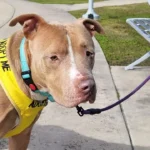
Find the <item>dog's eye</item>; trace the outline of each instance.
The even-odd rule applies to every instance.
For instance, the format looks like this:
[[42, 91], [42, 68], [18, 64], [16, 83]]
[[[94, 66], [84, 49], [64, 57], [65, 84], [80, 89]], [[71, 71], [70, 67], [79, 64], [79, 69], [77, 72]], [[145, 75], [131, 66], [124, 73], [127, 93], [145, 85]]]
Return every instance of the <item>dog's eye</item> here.
[[49, 58], [53, 61], [59, 60], [57, 59], [59, 58], [55, 55], [53, 56], [52, 56]]
[[86, 51], [86, 55], [87, 57], [92, 56], [93, 58], [94, 54], [95, 53], [88, 51]]

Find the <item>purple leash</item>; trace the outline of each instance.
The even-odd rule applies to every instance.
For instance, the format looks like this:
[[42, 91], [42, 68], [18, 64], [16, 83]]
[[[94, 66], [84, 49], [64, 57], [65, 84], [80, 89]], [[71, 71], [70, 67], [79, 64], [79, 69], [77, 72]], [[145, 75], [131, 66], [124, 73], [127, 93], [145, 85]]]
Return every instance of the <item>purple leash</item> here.
[[106, 111], [120, 104], [126, 100], [134, 94], [140, 89], [150, 80], [150, 76], [148, 76], [144, 81], [131, 92], [126, 96], [118, 101], [108, 106], [101, 109], [95, 108], [93, 108], [85, 110], [81, 107], [77, 106], [76, 105], [77, 113], [80, 115], [78, 116], [82, 116], [86, 114], [94, 115], [95, 114], [99, 114], [104, 111]]

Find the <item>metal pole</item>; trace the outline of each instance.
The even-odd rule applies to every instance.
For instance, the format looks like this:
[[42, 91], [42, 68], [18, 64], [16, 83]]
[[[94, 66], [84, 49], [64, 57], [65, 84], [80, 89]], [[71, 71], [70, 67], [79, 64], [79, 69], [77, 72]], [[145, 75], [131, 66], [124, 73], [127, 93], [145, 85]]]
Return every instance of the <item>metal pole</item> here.
[[86, 18], [95, 19], [95, 20], [99, 19], [99, 15], [95, 13], [94, 9], [93, 8], [93, 2], [94, 4], [93, 0], [89, 0], [88, 7], [88, 9], [87, 13], [82, 16], [82, 18]]

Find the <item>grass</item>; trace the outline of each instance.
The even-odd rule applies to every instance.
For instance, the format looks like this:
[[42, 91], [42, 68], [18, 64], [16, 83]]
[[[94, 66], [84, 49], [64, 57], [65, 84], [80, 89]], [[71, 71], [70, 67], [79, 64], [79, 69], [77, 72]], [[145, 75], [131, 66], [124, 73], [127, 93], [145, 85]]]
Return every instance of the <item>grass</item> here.
[[[89, 1], [87, 0], [31, 0], [29, 1], [36, 2], [44, 4], [75, 4], [86, 3]], [[94, 0], [94, 2], [101, 1], [105, 1], [103, 0]]]
[[[105, 31], [105, 35], [100, 35], [96, 34], [96, 38], [100, 44], [103, 50], [107, 60], [110, 65], [125, 65], [129, 64], [150, 50], [150, 44], [141, 36], [131, 27], [126, 23], [126, 19], [129, 18], [150, 18], [150, 6], [146, 3], [141, 3], [143, 4], [138, 4], [119, 6], [108, 7], [98, 8], [94, 10], [101, 16], [101, 20], [97, 20], [101, 23]], [[76, 17], [79, 18], [87, 11], [85, 10], [80, 10], [82, 11], [79, 11], [69, 12]], [[146, 65], [144, 66], [150, 65], [150, 59], [148, 59], [148, 60], [141, 64], [139, 65]]]

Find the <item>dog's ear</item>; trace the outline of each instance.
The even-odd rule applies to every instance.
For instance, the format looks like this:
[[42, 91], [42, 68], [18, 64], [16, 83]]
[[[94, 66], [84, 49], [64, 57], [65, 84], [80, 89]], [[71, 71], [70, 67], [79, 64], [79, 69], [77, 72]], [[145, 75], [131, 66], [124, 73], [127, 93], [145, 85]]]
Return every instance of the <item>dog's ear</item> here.
[[15, 18], [11, 21], [9, 25], [11, 26], [15, 26], [18, 22], [19, 23], [23, 26], [23, 32], [25, 36], [27, 39], [31, 39], [33, 36], [35, 32], [37, 32], [39, 25], [43, 23], [46, 23], [44, 19], [41, 17], [35, 14], [24, 14], [26, 15], [21, 15]]
[[96, 32], [100, 34], [104, 34], [105, 33], [102, 27], [99, 22], [96, 21], [91, 19], [81, 19], [81, 18], [77, 20], [78, 22], [83, 24], [90, 33], [92, 37], [93, 36], [94, 36]]

